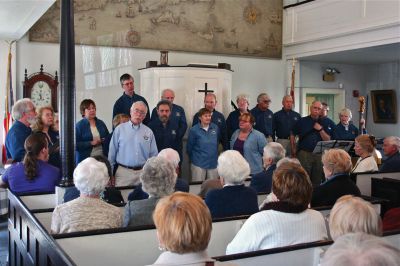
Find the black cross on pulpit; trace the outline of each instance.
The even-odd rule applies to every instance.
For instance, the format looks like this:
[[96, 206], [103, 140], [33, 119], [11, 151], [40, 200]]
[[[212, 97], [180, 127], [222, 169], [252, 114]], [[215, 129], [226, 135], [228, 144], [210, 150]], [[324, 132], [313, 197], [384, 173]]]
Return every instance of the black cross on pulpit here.
[[198, 90], [198, 92], [204, 92], [206, 97], [207, 93], [211, 93], [215, 91], [211, 90], [208, 90], [208, 83], [205, 83], [205, 89], [203, 90]]

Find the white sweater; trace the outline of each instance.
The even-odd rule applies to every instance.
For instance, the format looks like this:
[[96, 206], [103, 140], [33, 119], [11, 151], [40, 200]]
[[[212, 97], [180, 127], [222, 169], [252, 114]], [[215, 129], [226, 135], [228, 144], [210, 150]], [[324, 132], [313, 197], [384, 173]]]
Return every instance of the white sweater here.
[[251, 216], [244, 224], [235, 237], [227, 247], [226, 254], [231, 254], [258, 250], [291, 245], [302, 243], [312, 242], [327, 239], [327, 232], [324, 219], [321, 213], [314, 210], [308, 209], [300, 213], [287, 213], [271, 210], [262, 211]]
[[378, 171], [378, 167], [375, 158], [372, 156], [370, 156], [363, 159], [360, 157], [356, 163], [356, 164], [352, 171], [354, 173], [367, 172], [374, 171]]

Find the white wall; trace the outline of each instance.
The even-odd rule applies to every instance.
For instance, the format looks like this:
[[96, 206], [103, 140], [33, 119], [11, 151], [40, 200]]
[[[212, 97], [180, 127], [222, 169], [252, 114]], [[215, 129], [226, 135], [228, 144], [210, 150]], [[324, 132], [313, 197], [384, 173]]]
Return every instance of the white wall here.
[[[159, 51], [152, 50], [102, 47], [77, 45], [75, 51], [76, 72], [77, 106], [83, 98], [91, 98], [97, 103], [97, 114], [100, 119], [104, 120], [109, 128], [111, 124], [112, 107], [116, 99], [123, 93], [119, 85], [119, 76], [126, 72], [131, 74], [136, 78], [135, 83], [136, 90], [140, 95], [140, 82], [138, 69], [145, 67], [146, 61], [153, 60], [159, 61]], [[232, 94], [233, 101], [238, 93], [244, 93], [249, 94], [252, 108], [256, 103], [256, 98], [259, 93], [268, 92], [272, 98], [271, 111], [278, 111], [281, 107], [281, 100], [285, 91], [285, 66], [283, 60], [273, 60], [257, 58], [219, 55], [200, 54], [177, 52], [169, 52], [169, 65], [186, 65], [190, 63], [205, 63], [212, 64], [224, 62], [230, 64], [233, 71]], [[59, 69], [59, 45], [55, 44], [30, 42], [26, 36], [17, 43], [17, 69], [18, 97], [22, 97], [22, 85], [24, 69], [28, 68], [28, 74], [39, 71], [40, 64], [44, 64], [44, 70], [52, 74]], [[93, 62], [93, 71], [89, 73], [96, 77], [96, 87], [89, 90], [85, 88], [85, 75], [84, 70]], [[105, 55], [112, 55], [116, 56], [114, 67], [110, 69], [102, 69], [102, 60], [111, 60]], [[100, 83], [107, 84], [101, 87]]]
[[400, 136], [400, 61], [388, 63], [375, 65], [370, 65], [366, 67], [366, 73], [365, 90], [371, 98], [370, 90], [395, 90], [397, 99], [397, 124], [377, 124], [373, 123], [372, 104], [370, 101], [370, 106], [368, 109], [368, 119], [367, 123], [374, 126], [371, 130], [377, 137], [381, 137], [391, 135]]
[[[361, 65], [336, 64], [319, 62], [314, 62], [300, 61], [300, 86], [303, 88], [334, 89], [338, 89], [343, 88], [345, 91], [345, 106], [340, 108], [346, 107], [352, 110], [353, 116], [353, 121], [357, 126], [359, 118], [357, 114], [358, 108], [358, 98], [354, 98], [352, 95], [352, 90], [359, 90], [361, 96], [364, 88], [365, 68]], [[335, 81], [331, 82], [323, 81], [322, 77], [325, 69], [329, 66], [338, 69], [341, 73], [335, 75]]]

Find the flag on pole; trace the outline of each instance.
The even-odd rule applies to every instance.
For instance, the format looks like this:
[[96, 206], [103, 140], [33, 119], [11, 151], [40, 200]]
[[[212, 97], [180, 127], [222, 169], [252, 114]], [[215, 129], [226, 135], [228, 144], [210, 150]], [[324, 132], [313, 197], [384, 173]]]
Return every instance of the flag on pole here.
[[11, 51], [12, 45], [15, 41], [13, 41], [9, 43], [9, 52], [8, 56], [7, 75], [6, 87], [5, 100], [5, 108], [4, 112], [3, 129], [3, 137], [2, 158], [2, 163], [5, 164], [7, 160], [6, 152], [5, 139], [10, 127], [11, 127], [13, 120], [12, 121], [11, 111], [14, 101], [12, 83], [12, 70], [11, 65], [12, 59], [12, 55]]
[[295, 105], [295, 60], [293, 57], [292, 62], [292, 68], [291, 81], [291, 85], [290, 94], [293, 100], [293, 105]]

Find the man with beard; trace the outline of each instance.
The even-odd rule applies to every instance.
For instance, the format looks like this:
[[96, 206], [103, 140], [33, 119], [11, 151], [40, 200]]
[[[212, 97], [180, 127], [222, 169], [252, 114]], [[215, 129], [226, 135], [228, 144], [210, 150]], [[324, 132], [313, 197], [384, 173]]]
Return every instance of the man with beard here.
[[6, 137], [5, 142], [7, 153], [7, 159], [11, 159], [15, 162], [21, 162], [25, 154], [24, 143], [26, 139], [32, 132], [31, 128], [30, 126], [35, 123], [35, 119], [36, 115], [35, 107], [32, 101], [28, 98], [24, 98], [17, 101], [14, 105], [12, 109], [12, 116], [15, 121], [13, 125], [9, 131]]
[[179, 153], [180, 161], [184, 160], [182, 159], [182, 141], [183, 135], [179, 134], [179, 127], [177, 122], [175, 119], [171, 119], [171, 115], [172, 105], [170, 101], [166, 100], [161, 100], [156, 107], [158, 118], [152, 120], [148, 125], [153, 132], [156, 140], [157, 148], [160, 151], [167, 148], [171, 148], [175, 150]]

